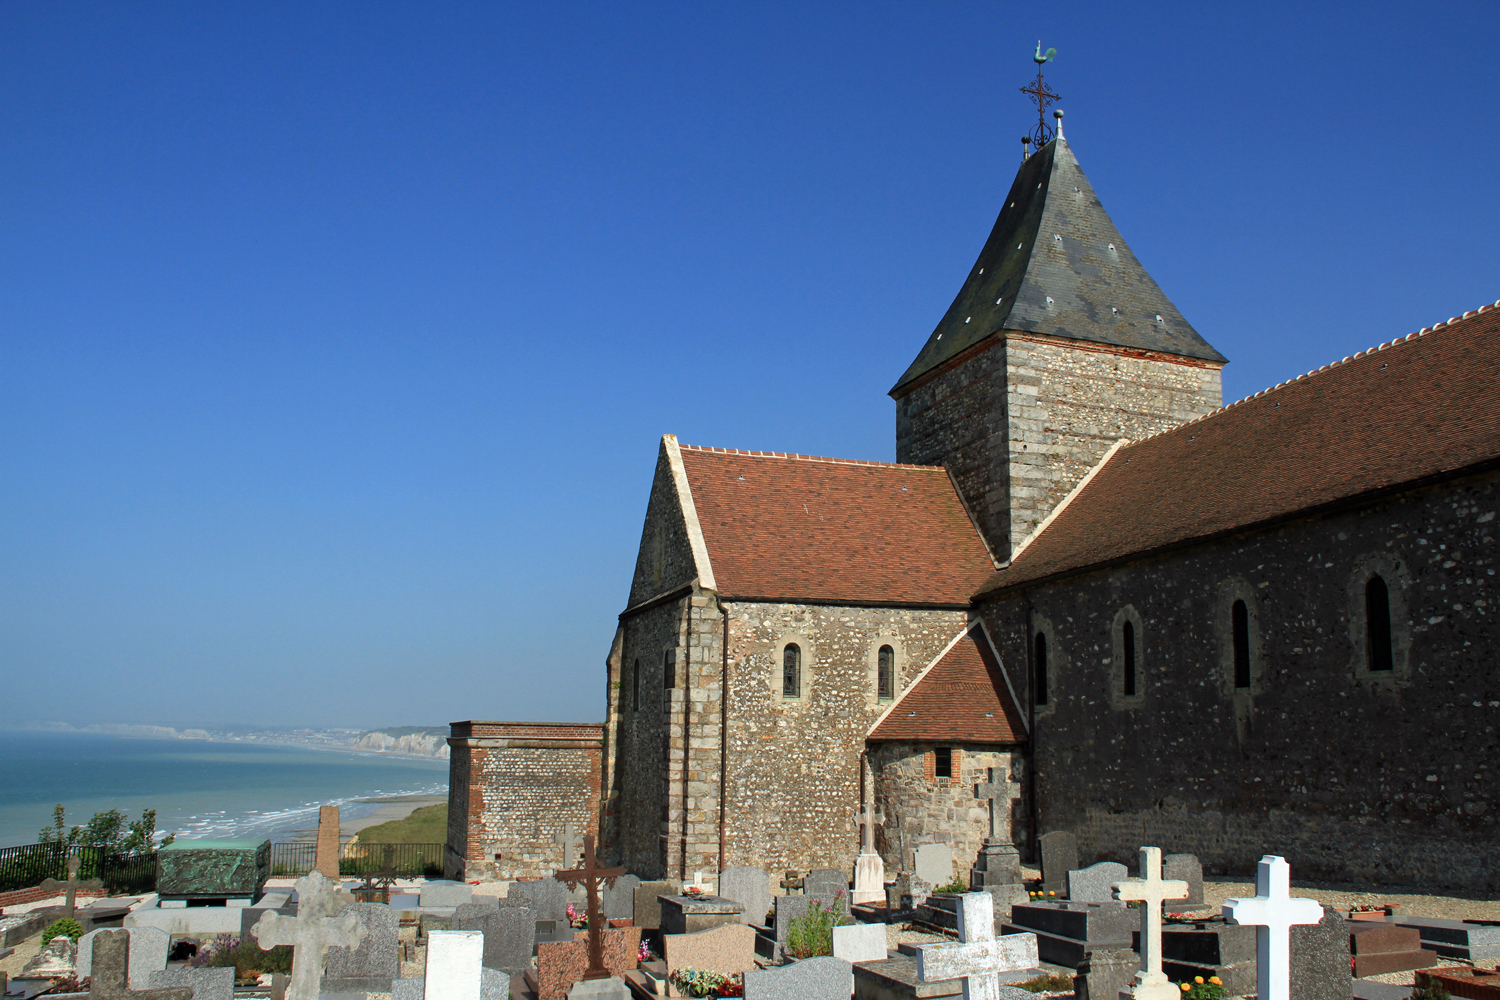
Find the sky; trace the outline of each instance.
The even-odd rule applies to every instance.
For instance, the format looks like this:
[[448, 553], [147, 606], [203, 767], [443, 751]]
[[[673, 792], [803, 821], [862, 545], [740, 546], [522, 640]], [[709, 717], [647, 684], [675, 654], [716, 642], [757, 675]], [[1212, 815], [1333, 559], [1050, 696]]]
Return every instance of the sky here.
[[470, 719], [601, 720], [605, 656], [627, 593], [661, 434], [704, 445], [893, 461], [894, 405], [886, 394], [952, 301], [995, 220], [1035, 114], [1022, 94], [1037, 41], [1059, 50], [1046, 78], [1063, 99], [1069, 143], [1125, 239], [1184, 315], [1225, 356], [1226, 402], [1500, 298], [1500, 61], [1493, 57], [1497, 4], [893, 3], [115, 2], [7, 0], [0, 9], [0, 649], [8, 722], [381, 727]]

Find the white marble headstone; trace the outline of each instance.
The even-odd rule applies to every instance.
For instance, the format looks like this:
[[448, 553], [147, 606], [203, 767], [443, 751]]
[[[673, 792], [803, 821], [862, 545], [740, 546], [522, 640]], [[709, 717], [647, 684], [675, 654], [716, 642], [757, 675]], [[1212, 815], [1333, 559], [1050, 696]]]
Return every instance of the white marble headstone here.
[[914, 875], [936, 887], [948, 885], [953, 880], [952, 852], [949, 845], [941, 843], [921, 844], [915, 851]]
[[428, 936], [424, 993], [424, 1000], [481, 1000], [484, 935], [479, 931], [431, 931]]

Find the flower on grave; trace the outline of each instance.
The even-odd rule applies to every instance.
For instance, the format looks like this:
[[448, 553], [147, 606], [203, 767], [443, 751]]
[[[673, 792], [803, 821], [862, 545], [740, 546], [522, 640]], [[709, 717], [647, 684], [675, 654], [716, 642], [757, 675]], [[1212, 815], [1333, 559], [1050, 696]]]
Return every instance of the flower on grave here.
[[1186, 983], [1180, 984], [1180, 988], [1183, 992], [1187, 992], [1191, 989], [1190, 985]]
[[1194, 978], [1194, 982], [1201, 985], [1205, 982], [1204, 977], [1199, 976]]
[[645, 941], [641, 941], [639, 946], [637, 958], [640, 963], [648, 962], [652, 960], [652, 953], [649, 944]]
[[1217, 976], [1210, 976], [1208, 982], [1218, 986], [1222, 986], [1222, 980]]
[[1049, 897], [1055, 897], [1056, 895], [1056, 891], [1049, 891], [1048, 894]]

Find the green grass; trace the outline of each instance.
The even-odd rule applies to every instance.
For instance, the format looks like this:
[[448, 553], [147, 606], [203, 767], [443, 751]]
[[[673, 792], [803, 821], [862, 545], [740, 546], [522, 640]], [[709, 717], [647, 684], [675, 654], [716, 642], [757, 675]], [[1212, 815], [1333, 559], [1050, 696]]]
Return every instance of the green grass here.
[[358, 833], [359, 844], [444, 844], [447, 839], [448, 807], [445, 802], [418, 808], [404, 819], [367, 827]]

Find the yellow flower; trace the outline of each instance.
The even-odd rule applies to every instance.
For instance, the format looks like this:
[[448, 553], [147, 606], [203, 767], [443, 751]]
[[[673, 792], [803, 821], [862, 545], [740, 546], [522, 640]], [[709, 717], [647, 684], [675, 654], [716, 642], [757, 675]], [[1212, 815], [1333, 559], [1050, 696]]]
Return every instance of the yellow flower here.
[[1188, 992], [1191, 988], [1189, 984], [1185, 983], [1180, 984], [1180, 989], [1184, 992]]
[[1048, 894], [1050, 896], [1056, 896], [1056, 892], [1054, 891], [1049, 891]]
[[1203, 984], [1205, 981], [1203, 977], [1199, 976], [1194, 978], [1194, 982], [1198, 984]]
[[1209, 982], [1214, 985], [1222, 986], [1222, 981], [1218, 976], [1214, 976], [1209, 978]]

